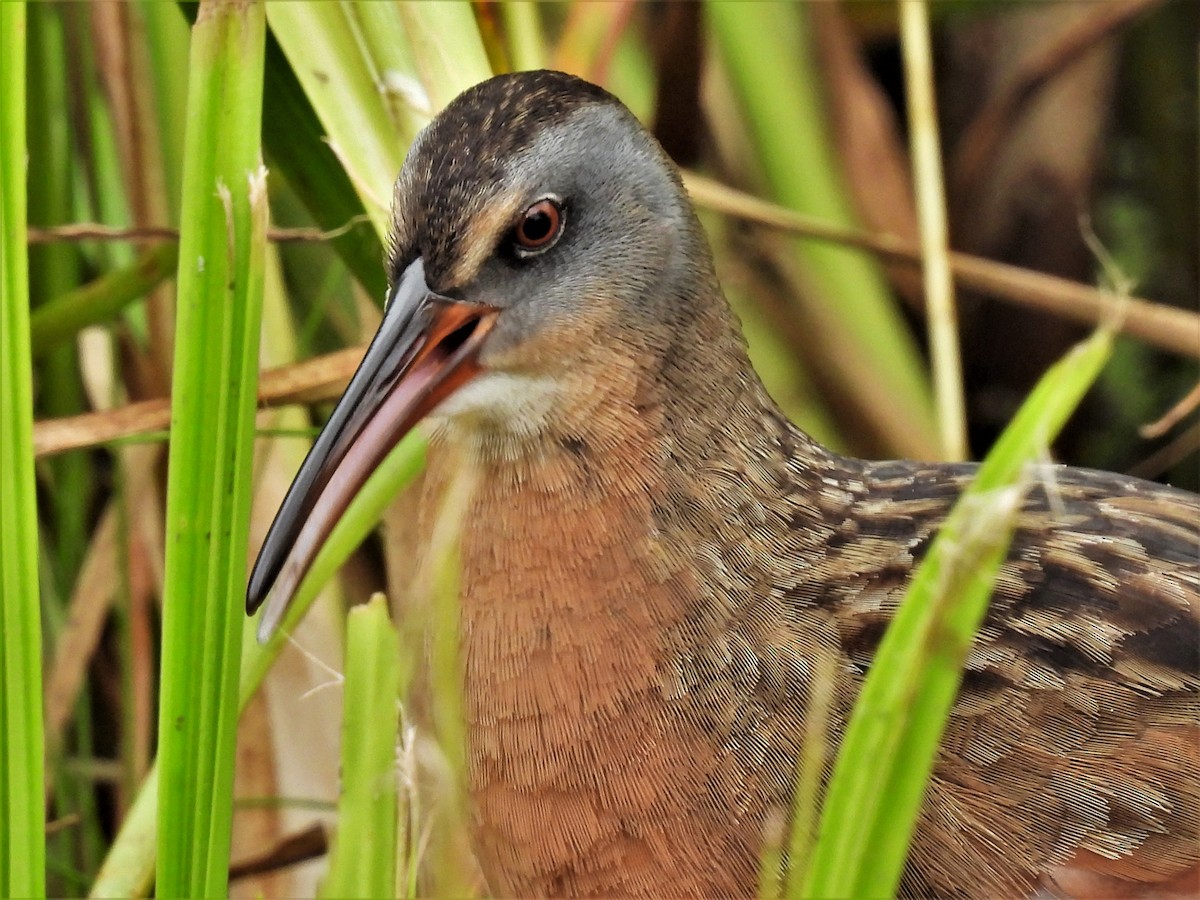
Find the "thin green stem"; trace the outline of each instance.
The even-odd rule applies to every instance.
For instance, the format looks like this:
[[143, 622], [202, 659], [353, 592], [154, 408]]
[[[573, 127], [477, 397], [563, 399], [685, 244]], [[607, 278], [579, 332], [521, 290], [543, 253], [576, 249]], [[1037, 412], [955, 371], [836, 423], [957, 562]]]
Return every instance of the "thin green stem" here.
[[26, 249], [27, 209], [26, 186], [26, 4], [11, 2], [0, 4], [0, 434], [0, 538], [4, 546], [0, 558], [0, 896], [39, 897], [45, 890], [41, 631], [38, 580], [38, 552], [32, 433], [32, 382], [29, 340], [29, 276]]
[[918, 210], [929, 340], [931, 349], [934, 394], [943, 459], [962, 460], [968, 457], [965, 409], [953, 282], [948, 252], [948, 230], [934, 87], [928, 6], [924, 0], [901, 0], [900, 18], [914, 183]]
[[370, 602], [350, 610], [347, 632], [346, 666], [342, 736], [342, 791], [339, 803], [338, 826], [331, 855], [329, 873], [320, 893], [325, 897], [391, 898], [396, 874], [397, 828], [397, 782], [396, 747], [399, 718], [400, 655], [398, 636], [389, 619], [386, 599], [377, 593]]
[[1050, 369], [1006, 428], [933, 541], [879, 647], [852, 714], [827, 791], [817, 843], [804, 875], [803, 897], [890, 897], [896, 890], [944, 728], [957, 692], [965, 659], [986, 612], [996, 574], [1005, 557], [1027, 482], [1027, 467], [1040, 458], [1099, 373], [1112, 350], [1112, 332], [1102, 330]]
[[31, 316], [31, 336], [34, 356], [41, 356], [74, 337], [82, 328], [108, 321], [129, 304], [142, 297], [173, 274], [177, 266], [178, 248], [174, 243], [164, 243], [145, 252], [130, 266], [114, 270], [85, 285], [67, 290], [37, 308]]

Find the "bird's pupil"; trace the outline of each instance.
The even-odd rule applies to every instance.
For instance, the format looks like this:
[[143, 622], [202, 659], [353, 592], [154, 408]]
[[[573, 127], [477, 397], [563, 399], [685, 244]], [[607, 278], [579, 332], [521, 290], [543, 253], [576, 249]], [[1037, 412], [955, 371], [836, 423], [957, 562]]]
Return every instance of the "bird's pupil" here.
[[539, 210], [530, 214], [525, 218], [522, 229], [526, 240], [535, 243], [544, 240], [550, 233], [552, 226], [551, 217], [543, 211]]

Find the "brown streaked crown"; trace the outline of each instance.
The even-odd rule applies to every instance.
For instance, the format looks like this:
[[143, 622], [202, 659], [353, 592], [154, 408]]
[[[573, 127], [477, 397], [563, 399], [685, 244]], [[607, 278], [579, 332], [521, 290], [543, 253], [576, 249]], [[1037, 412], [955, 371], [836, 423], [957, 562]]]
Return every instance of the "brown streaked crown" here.
[[[502, 177], [506, 161], [529, 146], [543, 129], [561, 123], [580, 108], [594, 104], [610, 104], [621, 107], [620, 101], [602, 88], [574, 76], [548, 69], [499, 75], [470, 88], [452, 101], [415, 139], [395, 187], [392, 233], [389, 237], [387, 268], [392, 281], [418, 255], [424, 256], [427, 273], [445, 272], [452, 267], [465, 222], [487, 201], [483, 189]], [[416, 203], [424, 215], [412, 215]]]

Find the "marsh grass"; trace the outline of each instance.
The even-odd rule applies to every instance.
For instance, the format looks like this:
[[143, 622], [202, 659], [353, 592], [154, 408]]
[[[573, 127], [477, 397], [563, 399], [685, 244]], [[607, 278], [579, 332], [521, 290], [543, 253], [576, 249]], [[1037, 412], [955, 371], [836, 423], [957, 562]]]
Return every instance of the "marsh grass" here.
[[789, 897], [890, 897], [896, 891], [940, 739], [960, 683], [967, 654], [985, 614], [995, 578], [1006, 555], [1023, 498], [1048, 447], [1100, 373], [1112, 351], [1112, 332], [1102, 329], [1048, 371], [981, 465], [935, 537], [878, 649], [851, 716], [823, 802], [819, 832], [811, 857], [795, 861], [805, 870]]
[[338, 830], [331, 850], [329, 872], [320, 890], [323, 898], [383, 898], [392, 896], [396, 878], [397, 824], [397, 743], [401, 681], [400, 647], [395, 627], [391, 624], [386, 598], [378, 593], [367, 603], [351, 609], [348, 615], [344, 715], [342, 726], [342, 791], [339, 803]]
[[29, 272], [25, 246], [27, 220], [26, 179], [26, 102], [24, 73], [26, 54], [26, 11], [23, 4], [0, 5], [0, 433], [0, 536], [3, 548], [0, 558], [0, 894], [7, 896], [37, 896], [45, 891], [44, 807], [42, 801], [43, 769], [43, 731], [41, 717], [42, 668], [38, 576], [36, 508], [31, 430], [33, 417], [31, 360], [29, 346]]
[[259, 331], [261, 319], [268, 207], [260, 147], [265, 20], [261, 6], [214, 3], [201, 7], [192, 35], [183, 170], [171, 427], [167, 478], [161, 686], [158, 741], [159, 789], [157, 891], [165, 896], [220, 897], [227, 889], [243, 614], [230, 600], [242, 591], [247, 562]]

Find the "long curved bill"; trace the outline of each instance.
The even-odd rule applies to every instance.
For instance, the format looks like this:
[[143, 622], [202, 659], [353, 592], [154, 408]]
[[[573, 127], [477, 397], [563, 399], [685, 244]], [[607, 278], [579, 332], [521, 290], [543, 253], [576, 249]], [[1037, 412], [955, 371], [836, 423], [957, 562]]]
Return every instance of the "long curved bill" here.
[[430, 411], [479, 372], [478, 352], [499, 311], [491, 307], [453, 300], [432, 292], [426, 282], [423, 261], [419, 258], [406, 269], [393, 290], [381, 324], [353, 378], [299, 470], [271, 526], [249, 579], [246, 606], [250, 615], [266, 602], [258, 628], [259, 641], [265, 642], [277, 627], [302, 579], [338, 519], [384, 456]]

